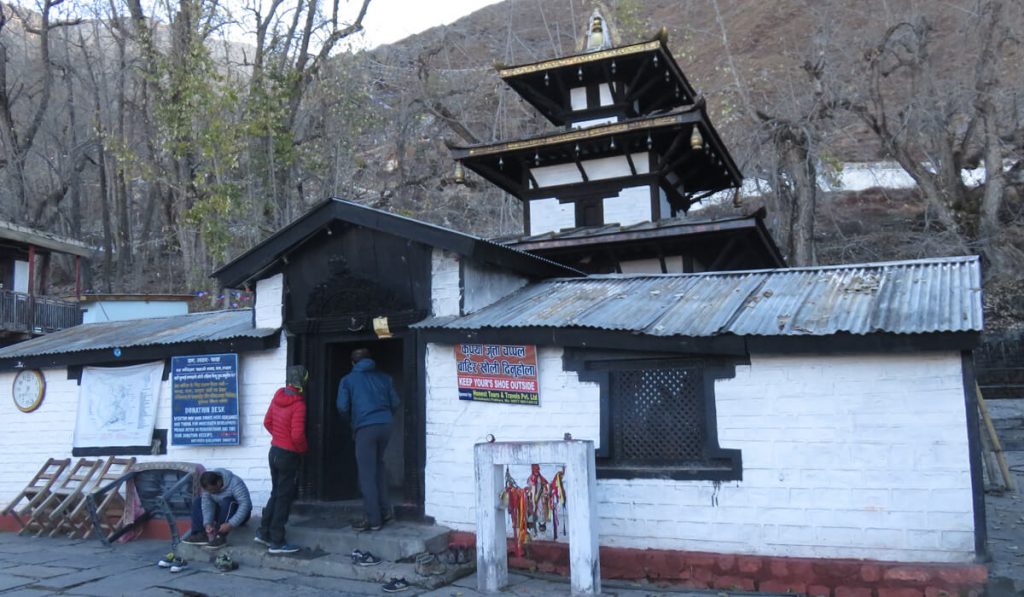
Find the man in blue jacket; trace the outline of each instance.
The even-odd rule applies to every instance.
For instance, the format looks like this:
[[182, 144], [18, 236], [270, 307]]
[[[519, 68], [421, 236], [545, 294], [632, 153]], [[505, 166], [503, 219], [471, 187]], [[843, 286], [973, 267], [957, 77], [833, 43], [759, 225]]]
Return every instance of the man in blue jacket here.
[[390, 438], [394, 411], [399, 407], [399, 399], [390, 376], [378, 371], [368, 349], [359, 347], [350, 354], [353, 365], [352, 371], [340, 380], [336, 405], [341, 417], [351, 417], [360, 489], [363, 496], [366, 518], [352, 525], [358, 530], [377, 531], [391, 517], [384, 454]]

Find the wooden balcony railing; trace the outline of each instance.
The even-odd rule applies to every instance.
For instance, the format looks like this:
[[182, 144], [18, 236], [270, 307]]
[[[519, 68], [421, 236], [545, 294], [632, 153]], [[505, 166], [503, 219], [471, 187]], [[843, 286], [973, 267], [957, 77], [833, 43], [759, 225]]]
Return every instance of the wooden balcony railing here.
[[4, 331], [37, 334], [47, 333], [79, 325], [82, 321], [82, 312], [77, 302], [63, 301], [55, 298], [35, 296], [24, 293], [0, 289], [0, 330]]

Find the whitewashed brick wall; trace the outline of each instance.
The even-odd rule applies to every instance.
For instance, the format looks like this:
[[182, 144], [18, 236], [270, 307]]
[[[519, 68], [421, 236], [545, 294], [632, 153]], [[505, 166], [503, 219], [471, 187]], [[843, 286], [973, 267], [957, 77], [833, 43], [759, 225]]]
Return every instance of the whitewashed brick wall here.
[[255, 309], [255, 327], [260, 328], [280, 328], [283, 324], [283, 293], [284, 277], [282, 273], [259, 280], [256, 286]]
[[460, 255], [442, 249], [434, 248], [432, 254], [431, 291], [431, 305], [432, 315], [436, 317], [460, 315], [461, 292], [460, 283]]
[[[736, 378], [716, 383], [720, 446], [742, 449], [743, 482], [636, 480], [598, 480], [601, 545], [785, 556], [860, 558], [900, 561], [964, 562], [973, 560], [973, 512], [960, 355], [952, 352], [915, 355], [805, 356], [752, 356], [751, 365], [737, 367]], [[451, 528], [473, 530], [472, 446], [492, 432], [499, 441], [560, 439], [565, 431], [580, 439], [598, 439], [598, 390], [594, 384], [580, 383], [575, 373], [563, 373], [560, 348], [540, 349], [541, 407], [462, 402], [457, 399], [455, 364], [452, 346], [429, 345], [427, 357], [427, 420], [426, 513]], [[526, 479], [524, 471], [513, 471], [520, 483]]]
[[533, 200], [529, 201], [530, 225], [529, 235], [535, 235], [575, 227], [575, 205], [571, 203], [561, 203], [555, 198]]
[[[271, 486], [267, 458], [271, 436], [263, 428], [263, 417], [275, 391], [284, 384], [287, 353], [286, 340], [282, 338], [281, 346], [277, 349], [239, 354], [239, 396], [241, 445], [226, 447], [183, 447], [168, 445], [168, 454], [159, 456], [135, 456], [140, 461], [184, 461], [201, 463], [208, 468], [221, 467], [227, 468], [242, 476], [250, 490], [256, 513], [260, 511], [269, 497]], [[30, 413], [23, 413], [16, 409], [8, 391], [6, 400], [0, 400], [0, 417], [4, 422], [4, 430], [0, 435], [0, 504], [6, 506], [21, 490], [47, 459], [71, 457], [79, 390], [76, 380], [68, 380], [66, 367], [44, 369], [47, 387], [45, 398], [39, 409]], [[171, 384], [169, 379], [162, 383], [156, 421], [156, 428], [167, 429], [170, 442], [171, 406]], [[16, 372], [1, 372], [0, 387], [10, 388]]]
[[651, 186], [639, 186], [622, 189], [617, 196], [603, 199], [603, 215], [605, 224], [619, 224], [625, 226], [652, 220], [653, 216], [651, 209]]
[[[579, 439], [594, 439], [598, 432], [597, 408], [599, 393], [596, 384], [581, 384], [574, 372], [562, 373], [561, 349], [539, 348], [538, 358], [541, 407], [459, 401], [453, 346], [430, 344], [426, 355], [427, 393], [425, 497], [425, 514], [435, 517], [438, 523], [464, 530], [472, 530], [474, 525], [473, 490], [473, 445], [492, 433], [498, 441], [561, 440], [566, 432]], [[517, 477], [522, 482], [529, 471], [516, 471]]]
[[472, 313], [487, 306], [525, 286], [528, 282], [528, 278], [510, 273], [506, 270], [483, 266], [477, 263], [467, 262], [463, 272], [464, 278], [464, 314]]

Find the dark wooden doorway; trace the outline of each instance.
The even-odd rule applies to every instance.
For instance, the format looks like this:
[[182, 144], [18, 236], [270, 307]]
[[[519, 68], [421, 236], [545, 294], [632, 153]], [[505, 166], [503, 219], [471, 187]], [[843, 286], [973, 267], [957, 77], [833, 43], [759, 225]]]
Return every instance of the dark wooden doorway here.
[[360, 498], [351, 426], [348, 420], [342, 420], [335, 408], [339, 380], [351, 370], [350, 353], [357, 348], [369, 348], [378, 370], [390, 374], [403, 404], [396, 416], [387, 453], [386, 462], [393, 495], [404, 495], [405, 459], [405, 411], [411, 407], [410, 389], [416, 376], [406, 374], [404, 342], [401, 338], [383, 340], [359, 340], [349, 339], [322, 343], [322, 370], [320, 398], [316, 399], [311, 395], [310, 416], [320, 419], [310, 421], [308, 428], [319, 437], [311, 439], [312, 454], [306, 469], [306, 498], [322, 501], [350, 500]]

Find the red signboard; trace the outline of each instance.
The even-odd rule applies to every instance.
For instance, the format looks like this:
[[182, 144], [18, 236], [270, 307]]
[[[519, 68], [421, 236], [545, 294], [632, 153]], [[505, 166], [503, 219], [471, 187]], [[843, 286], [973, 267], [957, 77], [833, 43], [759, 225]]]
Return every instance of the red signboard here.
[[458, 376], [459, 400], [514, 404], [539, 405], [539, 389], [536, 345], [527, 345], [458, 344], [455, 348]]

